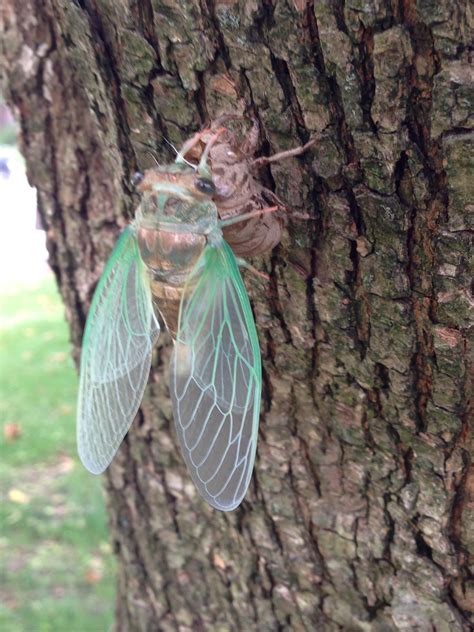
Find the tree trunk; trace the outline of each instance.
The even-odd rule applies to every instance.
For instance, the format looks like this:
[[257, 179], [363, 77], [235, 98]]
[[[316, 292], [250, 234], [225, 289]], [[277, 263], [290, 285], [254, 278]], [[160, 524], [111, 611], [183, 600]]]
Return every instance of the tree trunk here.
[[472, 74], [469, 53], [469, 11], [466, 0], [209, 1], [147, 0], [3, 0], [3, 67], [6, 94], [18, 117], [30, 183], [37, 187], [41, 218], [47, 230], [50, 261], [64, 299], [76, 361], [93, 289], [120, 230], [131, 219], [137, 200], [129, 183], [134, 170], [152, 165], [151, 151], [164, 163], [173, 159], [164, 137], [178, 145], [204, 124], [224, 113], [253, 113], [262, 123], [262, 154], [293, 148], [315, 137], [318, 145], [304, 156], [272, 165], [264, 177], [292, 210], [311, 214], [309, 221], [291, 219], [281, 245], [252, 263], [271, 275], [269, 284], [250, 274], [246, 279], [256, 318], [264, 364], [264, 393], [256, 468], [246, 500], [236, 512], [222, 515], [198, 498], [178, 450], [168, 395], [169, 337], [162, 336], [140, 413], [105, 478], [112, 538], [118, 561], [117, 631], [193, 630], [444, 631], [468, 630], [474, 611], [472, 516], [474, 473], [470, 470], [468, 412], [469, 205], [472, 201]]

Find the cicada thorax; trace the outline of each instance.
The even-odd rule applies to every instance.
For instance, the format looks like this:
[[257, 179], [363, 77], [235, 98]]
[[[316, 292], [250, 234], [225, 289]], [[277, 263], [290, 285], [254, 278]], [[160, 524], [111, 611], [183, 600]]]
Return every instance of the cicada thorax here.
[[191, 292], [193, 284], [188, 280], [207, 244], [207, 234], [217, 226], [217, 210], [209, 195], [201, 192], [202, 183], [193, 170], [181, 166], [179, 171], [172, 172], [155, 169], [147, 170], [139, 187], [143, 195], [143, 199], [137, 211], [134, 223], [140, 255], [148, 270], [153, 301], [171, 335], [175, 340], [178, 324], [179, 308], [184, 292]]
[[[216, 191], [213, 197], [220, 219], [224, 220], [266, 208], [275, 202], [269, 196], [266, 189], [253, 173], [252, 165], [255, 142], [249, 141], [238, 142], [235, 135], [229, 130], [225, 129], [213, 144], [209, 152], [209, 163]], [[222, 229], [224, 238], [237, 256], [248, 257], [257, 256], [273, 249], [281, 240], [284, 223], [282, 218], [273, 213], [260, 215]], [[210, 139], [214, 137], [213, 126], [200, 134], [199, 140], [189, 153], [190, 159], [198, 161]]]

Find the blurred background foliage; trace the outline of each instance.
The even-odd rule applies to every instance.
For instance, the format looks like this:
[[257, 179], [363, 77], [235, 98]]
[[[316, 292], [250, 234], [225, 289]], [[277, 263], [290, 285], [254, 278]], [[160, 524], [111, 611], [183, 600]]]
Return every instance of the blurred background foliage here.
[[5, 632], [90, 632], [110, 630], [113, 619], [115, 585], [113, 560], [108, 539], [105, 511], [100, 479], [87, 473], [77, 460], [75, 442], [75, 404], [77, 389], [77, 375], [72, 361], [63, 307], [52, 275], [45, 263], [44, 233], [36, 229], [36, 195], [27, 183], [22, 159], [12, 144], [16, 138], [16, 126], [0, 100], [0, 201], [3, 225], [0, 234], [0, 418], [0, 631]]

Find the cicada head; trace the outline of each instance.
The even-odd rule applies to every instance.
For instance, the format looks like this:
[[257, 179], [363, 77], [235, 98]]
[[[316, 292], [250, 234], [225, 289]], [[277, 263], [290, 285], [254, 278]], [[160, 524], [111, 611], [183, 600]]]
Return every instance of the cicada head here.
[[183, 232], [195, 232], [205, 234], [211, 231], [217, 225], [217, 211], [212, 199], [215, 192], [215, 187], [210, 172], [201, 170], [190, 165], [183, 161], [178, 161], [170, 165], [146, 170], [136, 189], [144, 195], [139, 210], [139, 223], [150, 228], [162, 228], [166, 230], [166, 224], [172, 225], [174, 230], [181, 225]]

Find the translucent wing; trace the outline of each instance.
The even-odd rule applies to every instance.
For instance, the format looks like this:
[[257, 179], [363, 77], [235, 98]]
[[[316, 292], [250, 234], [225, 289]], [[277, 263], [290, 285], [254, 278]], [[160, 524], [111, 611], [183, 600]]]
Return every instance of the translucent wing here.
[[187, 285], [188, 293], [181, 306], [179, 327], [171, 364], [171, 394], [176, 428], [184, 457], [192, 478], [203, 498], [218, 510], [230, 511], [240, 504], [249, 485], [255, 457], [261, 396], [261, 360], [256, 330], [250, 305], [233, 253], [224, 240], [217, 246], [207, 246]]
[[159, 335], [159, 325], [154, 314], [149, 281], [146, 275], [146, 269], [140, 257], [133, 227], [128, 227], [121, 236], [106, 266], [96, 290], [86, 324], [82, 348], [77, 421], [77, 438], [79, 455], [85, 467], [93, 473], [99, 474], [109, 465], [129, 428], [139, 407], [149, 374], [153, 344]]

